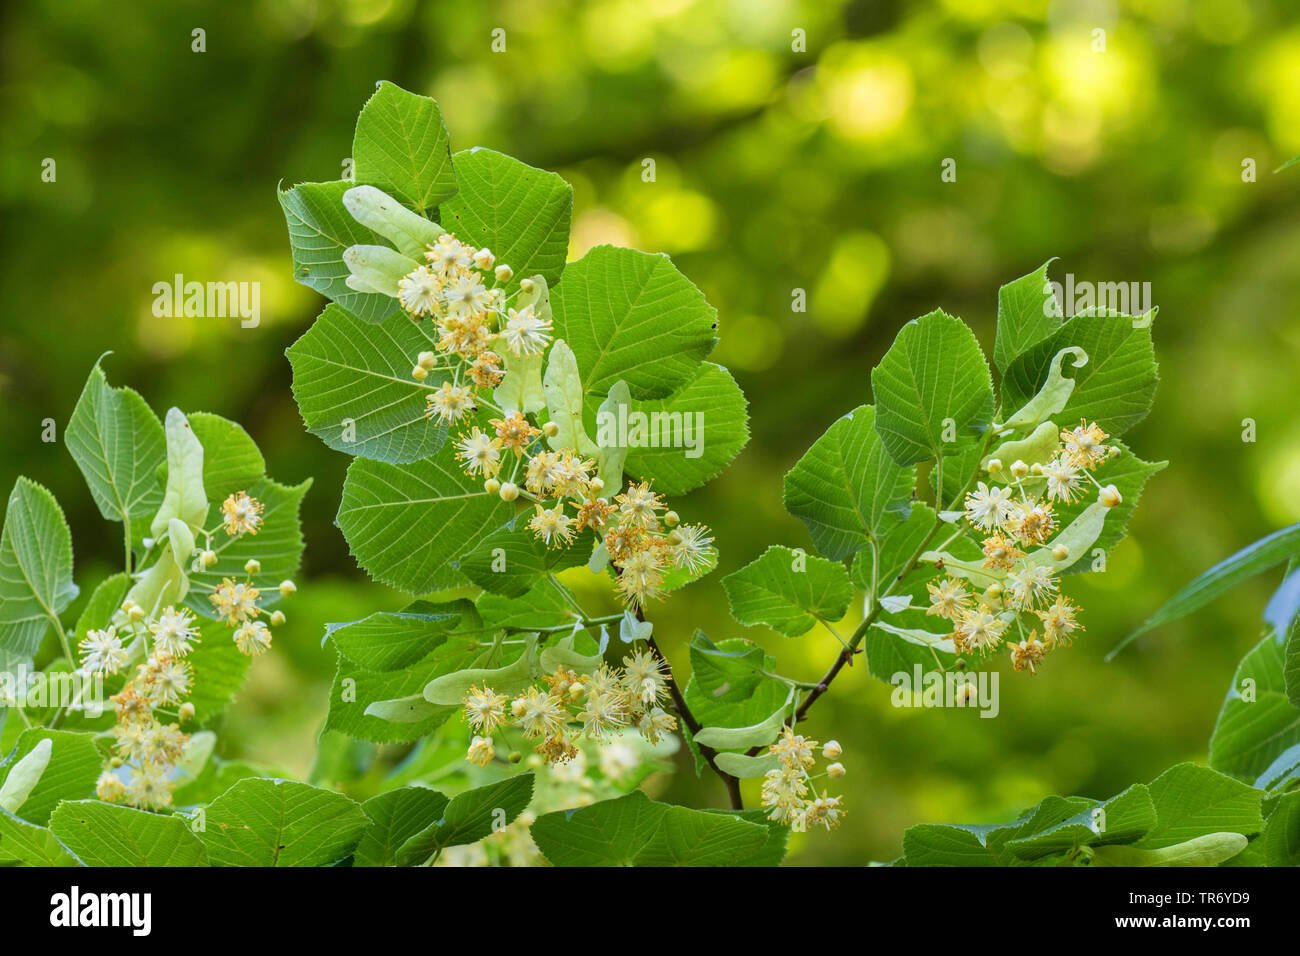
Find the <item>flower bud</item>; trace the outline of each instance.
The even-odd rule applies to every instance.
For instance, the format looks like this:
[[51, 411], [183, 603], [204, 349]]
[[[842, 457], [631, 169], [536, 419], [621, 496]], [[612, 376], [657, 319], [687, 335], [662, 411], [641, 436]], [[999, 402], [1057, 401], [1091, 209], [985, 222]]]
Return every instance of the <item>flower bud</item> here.
[[519, 488], [514, 482], [506, 482], [501, 485], [499, 491], [499, 495], [502, 500], [509, 502], [516, 500], [519, 495]]
[[417, 357], [417, 366], [426, 370], [431, 370], [437, 363], [437, 356], [435, 352], [431, 351], [421, 351]]
[[838, 741], [833, 739], [826, 742], [823, 746], [822, 751], [822, 755], [825, 759], [834, 760], [841, 756], [842, 752], [842, 748]]
[[495, 257], [491, 251], [487, 248], [483, 248], [474, 253], [473, 260], [477, 268], [484, 271], [492, 269], [495, 262]]
[[990, 475], [995, 475], [1002, 471], [1003, 465], [999, 459], [994, 458], [989, 460], [987, 466], [987, 470]]
[[110, 759], [109, 764], [114, 769], [122, 767], [125, 764], [121, 757], [115, 756]]
[[524, 700], [520, 699], [515, 699], [511, 705], [511, 713], [517, 718], [522, 717], [526, 710], [526, 704]]
[[1003, 590], [1000, 584], [994, 581], [985, 591], [984, 596], [990, 600], [995, 600], [1001, 597]]
[[549, 421], [543, 424], [542, 429], [543, 433], [548, 437], [554, 437], [558, 434], [559, 428], [558, 424], [553, 421]]
[[599, 494], [604, 488], [604, 481], [597, 476], [590, 479], [588, 485], [590, 490], [593, 495]]
[[535, 291], [536, 287], [534, 281], [530, 278], [525, 278], [520, 281], [520, 291], [526, 294], [530, 294]]
[[1099, 493], [1099, 501], [1108, 508], [1112, 508], [1122, 503], [1122, 496], [1114, 484], [1110, 484], [1102, 488]]
[[193, 719], [195, 715], [195, 707], [193, 703], [188, 701], [181, 704], [178, 710], [178, 716], [181, 723], [186, 723]]
[[296, 585], [292, 580], [286, 579], [279, 584], [279, 592], [282, 597], [289, 597], [296, 593]]
[[502, 484], [495, 478], [489, 478], [484, 483], [484, 489], [489, 495], [499, 493]]
[[495, 270], [495, 276], [498, 282], [505, 283], [509, 281], [513, 276], [513, 271], [508, 264], [499, 264]]
[[214, 551], [210, 550], [204, 550], [200, 555], [200, 563], [205, 568], [209, 568], [216, 564], [218, 559]]
[[833, 779], [842, 777], [847, 773], [842, 763], [837, 762], [827, 766], [827, 774]]
[[127, 613], [129, 620], [137, 623], [143, 621], [147, 616], [145, 610], [138, 605], [133, 604]]
[[1064, 561], [1069, 557], [1070, 553], [1069, 548], [1063, 544], [1057, 544], [1052, 550], [1052, 554], [1055, 561]]
[[1043, 473], [1043, 464], [1035, 462], [1030, 467], [1030, 474], [1037, 476], [1041, 476]]
[[429, 377], [429, 370], [421, 366], [417, 365], [412, 369], [412, 377], [417, 381], [423, 382]]
[[508, 759], [510, 763], [515, 764], [519, 763], [522, 759], [522, 754], [516, 750], [510, 752], [507, 759]]
[[676, 512], [670, 510], [664, 514], [664, 524], [669, 528], [674, 528], [679, 524], [680, 518]]
[[261, 567], [260, 562], [256, 559], [250, 559], [244, 564], [244, 569], [248, 574], [253, 575], [259, 574], [261, 571]]
[[1024, 478], [1029, 472], [1029, 466], [1022, 460], [1016, 460], [1010, 467], [1011, 475], [1016, 478]]
[[286, 622], [286, 618], [283, 612], [277, 609], [278, 610], [273, 611], [269, 620], [271, 626], [276, 627], [282, 626]]

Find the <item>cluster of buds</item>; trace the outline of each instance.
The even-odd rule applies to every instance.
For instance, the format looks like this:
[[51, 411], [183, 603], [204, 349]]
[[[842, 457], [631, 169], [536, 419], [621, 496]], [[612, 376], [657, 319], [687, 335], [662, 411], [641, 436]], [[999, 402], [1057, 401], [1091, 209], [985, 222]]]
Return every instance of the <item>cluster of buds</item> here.
[[[1047, 548], [1057, 529], [1056, 502], [1073, 503], [1087, 496], [1082, 478], [1092, 483], [1103, 506], [1111, 509], [1123, 501], [1115, 485], [1101, 485], [1091, 472], [1120, 451], [1103, 443], [1109, 436], [1094, 423], [1082, 422], [1077, 428], [1060, 431], [1058, 448], [1046, 463], [1029, 465], [1017, 460], [1006, 469], [996, 457], [985, 464], [992, 481], [1009, 471], [1010, 483], [1001, 485], [979, 482], [964, 502], [965, 517], [971, 528], [982, 537], [983, 567], [1000, 575], [983, 592], [969, 589], [966, 580], [952, 575], [927, 586], [930, 598], [929, 612], [953, 623], [952, 639], [958, 654], [986, 654], [1005, 644], [1009, 649], [1014, 670], [1034, 672], [1050, 649], [1069, 645], [1083, 626], [1077, 621], [1078, 606], [1060, 592], [1060, 579], [1050, 566], [1023, 561], [1030, 548]], [[1069, 547], [1059, 543], [1049, 550], [1055, 563], [1070, 559]], [[1007, 636], [1014, 624], [1015, 635]]]
[[[768, 818], [801, 832], [819, 824], [829, 830], [838, 826], [847, 811], [842, 807], [840, 798], [818, 790], [811, 772], [815, 767], [818, 741], [794, 733], [792, 727], [784, 726], [780, 738], [768, 748], [770, 755], [776, 758], [778, 765], [766, 772], [761, 789], [761, 805], [768, 810]], [[847, 772], [838, 760], [842, 752], [839, 742], [830, 740], [821, 749], [822, 758], [830, 761], [821, 775], [837, 780]]]
[[[654, 652], [644, 651], [625, 656], [622, 669], [603, 665], [591, 673], [583, 675], [562, 667], [511, 699], [487, 687], [472, 687], [464, 700], [464, 716], [474, 733], [466, 759], [483, 767], [496, 756], [495, 736], [505, 736], [506, 727], [516, 730], [524, 739], [541, 741], [534, 748], [548, 764], [563, 764], [579, 754], [578, 740], [602, 742], [632, 726], [652, 745], [677, 728], [676, 719], [664, 709], [669, 694], [667, 668]], [[510, 761], [521, 759], [516, 751], [509, 753]]]

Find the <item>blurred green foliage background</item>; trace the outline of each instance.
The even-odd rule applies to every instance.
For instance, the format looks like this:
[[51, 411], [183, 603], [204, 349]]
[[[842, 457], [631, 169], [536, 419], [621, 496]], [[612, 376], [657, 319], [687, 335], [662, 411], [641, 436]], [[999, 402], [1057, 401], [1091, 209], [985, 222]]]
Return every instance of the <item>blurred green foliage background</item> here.
[[[898, 855], [903, 828], [919, 821], [996, 822], [1052, 792], [1105, 797], [1182, 759], [1200, 759], [1235, 663], [1255, 639], [1272, 575], [1149, 637], [1108, 665], [1101, 656], [1190, 576], [1271, 529], [1300, 519], [1300, 171], [1270, 172], [1300, 149], [1300, 28], [1284, 0], [958, 0], [924, 4], [887, 0], [519, 0], [419, 3], [408, 0], [144, 0], [123, 6], [80, 0], [7, 4], [0, 27], [4, 300], [0, 334], [0, 455], [6, 488], [22, 472], [54, 489], [72, 523], [82, 593], [117, 567], [121, 539], [102, 523], [65, 449], [40, 442], [43, 418], [66, 422], [90, 366], [106, 349], [109, 380], [138, 388], [157, 409], [209, 410], [245, 423], [282, 482], [317, 477], [306, 504], [307, 565], [289, 619], [225, 721], [220, 752], [308, 774], [334, 663], [320, 645], [324, 624], [403, 605], [405, 597], [365, 582], [332, 521], [347, 460], [302, 431], [283, 353], [325, 303], [293, 280], [275, 184], [341, 178], [357, 111], [381, 78], [439, 99], [457, 148], [483, 144], [563, 174], [576, 188], [571, 258], [602, 241], [667, 252], [721, 311], [717, 359], [734, 370], [751, 401], [753, 440], [732, 469], [678, 508], [718, 531], [721, 569], [651, 614], [671, 657], [697, 627], [716, 639], [744, 634], [776, 651], [792, 676], [815, 680], [837, 650], [828, 634], [792, 640], [732, 623], [717, 579], [775, 543], [808, 546], [805, 530], [781, 508], [782, 474], [835, 418], [870, 398], [868, 374], [904, 321], [938, 306], [967, 319], [991, 348], [997, 286], [1059, 255], [1053, 277], [1152, 283], [1162, 384], [1153, 414], [1125, 439], [1145, 459], [1167, 460], [1106, 572], [1078, 582], [1088, 634], [1035, 678], [1003, 672], [1000, 717], [891, 708], [889, 687], [852, 668], [813, 712], [810, 733], [843, 742], [849, 822], [839, 831], [794, 838], [791, 862], [854, 864]], [[179, 273], [189, 280], [260, 281], [263, 323], [246, 331], [233, 319], [155, 319], [150, 287]], [[663, 799], [719, 804], [723, 789], [682, 764]], [[808, 311], [792, 312], [792, 289], [807, 289]], [[940, 181], [944, 159], [956, 159], [957, 182]], [[206, 53], [191, 52], [193, 29], [206, 30]], [[506, 29], [506, 52], [491, 52], [494, 28]], [[57, 161], [57, 181], [41, 181], [45, 157]], [[1244, 418], [1257, 422], [1257, 442], [1242, 442]], [[643, 159], [656, 160], [656, 182], [642, 181]], [[1244, 159], [1257, 164], [1257, 182], [1242, 181]]]

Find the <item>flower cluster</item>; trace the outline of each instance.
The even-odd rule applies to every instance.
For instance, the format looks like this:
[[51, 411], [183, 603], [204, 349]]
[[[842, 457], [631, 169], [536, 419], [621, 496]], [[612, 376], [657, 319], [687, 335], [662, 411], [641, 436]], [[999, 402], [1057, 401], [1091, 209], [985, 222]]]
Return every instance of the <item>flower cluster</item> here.
[[[533, 303], [511, 305], [518, 296], [531, 296], [536, 290], [533, 279], [522, 279], [517, 293], [508, 296], [503, 286], [514, 274], [507, 264], [496, 264], [492, 251], [465, 244], [446, 232], [425, 249], [426, 262], [398, 281], [398, 303], [417, 321], [428, 315], [436, 329], [435, 351], [420, 352], [412, 373], [416, 380], [424, 382], [435, 370], [452, 375], [428, 394], [426, 415], [449, 424], [459, 421], [477, 409], [476, 390], [496, 388], [505, 376], [500, 349], [521, 357], [539, 356], [550, 340], [552, 329], [549, 316], [539, 315]], [[442, 365], [439, 352], [450, 361]]]
[[495, 736], [505, 736], [505, 729], [511, 727], [528, 740], [540, 740], [534, 749], [550, 764], [561, 764], [579, 755], [579, 740], [603, 741], [627, 728], [634, 728], [652, 745], [676, 729], [676, 719], [663, 708], [668, 698], [668, 672], [663, 660], [649, 650], [625, 656], [622, 669], [602, 665], [589, 675], [562, 668], [542, 679], [544, 686], [532, 685], [512, 700], [488, 687], [472, 687], [464, 700], [464, 716], [474, 733], [466, 759], [483, 767], [496, 756]]
[[[179, 726], [194, 716], [194, 705], [185, 701], [193, 686], [193, 671], [186, 659], [200, 639], [195, 617], [188, 610], [168, 607], [154, 618], [148, 618], [142, 608], [129, 599], [122, 607], [134, 646], [147, 647], [145, 660], [120, 692], [112, 697], [118, 719], [112, 732], [114, 756], [97, 782], [97, 796], [106, 801], [122, 800], [136, 807], [159, 808], [171, 804], [171, 772], [182, 757], [189, 737]], [[90, 630], [81, 643], [83, 667], [92, 672], [114, 674], [124, 667], [131, 657], [114, 625], [102, 630]], [[159, 714], [177, 718], [166, 724]]]
[[[965, 499], [964, 510], [968, 525], [982, 537], [983, 566], [997, 577], [983, 592], [969, 588], [967, 580], [953, 574], [927, 586], [930, 597], [929, 612], [953, 623], [952, 639], [958, 652], [986, 654], [1005, 644], [1009, 649], [1014, 670], [1034, 672], [1049, 650], [1068, 645], [1083, 627], [1077, 620], [1078, 606], [1060, 592], [1060, 579], [1052, 568], [1071, 557], [1067, 546], [1059, 543], [1050, 548], [1052, 565], [1025, 560], [1031, 548], [1047, 548], [1058, 527], [1055, 503], [1073, 503], [1086, 497], [1084, 478], [1095, 486], [1102, 506], [1114, 507], [1123, 501], [1115, 485], [1101, 485], [1091, 473], [1120, 450], [1104, 443], [1109, 436], [1094, 423], [1083, 422], [1076, 428], [1061, 431], [1058, 449], [1046, 463], [1030, 466], [1019, 460], [1010, 464], [1010, 485], [980, 483]], [[1002, 463], [994, 458], [986, 464], [991, 480], [1003, 472]]]
[[[838, 826], [847, 811], [841, 805], [841, 798], [817, 790], [810, 772], [815, 766], [818, 741], [794, 733], [792, 727], [786, 726], [777, 741], [770, 746], [769, 752], [779, 764], [766, 772], [761, 789], [761, 804], [768, 812], [768, 818], [801, 831], [819, 824], [829, 830]], [[831, 740], [822, 747], [822, 756], [830, 762], [823, 773], [831, 779], [837, 779], [845, 774], [845, 768], [837, 761], [842, 752], [839, 742]]]
[[[175, 770], [190, 736], [179, 728], [196, 714], [193, 704], [185, 700], [193, 690], [194, 670], [187, 659], [202, 640], [196, 616], [184, 607], [168, 606], [152, 614], [128, 596], [112, 622], [102, 629], [90, 629], [79, 644], [82, 668], [87, 672], [110, 676], [129, 672], [132, 662], [143, 660], [119, 693], [111, 697], [116, 713], [113, 754], [97, 785], [97, 796], [106, 801], [123, 801], [137, 807], [158, 809], [171, 804]], [[266, 622], [260, 619], [262, 590], [253, 586], [252, 575], [260, 573], [260, 562], [251, 558], [243, 568], [250, 577], [241, 582], [227, 576], [209, 597], [218, 618], [233, 630], [232, 639], [239, 651], [256, 657], [269, 649], [272, 637]], [[227, 498], [221, 506], [222, 522], [227, 535], [256, 534], [261, 524], [262, 504], [242, 491]], [[209, 567], [216, 563], [216, 555], [210, 548], [197, 555], [196, 566]], [[280, 584], [279, 594], [285, 598], [296, 592], [296, 585], [288, 579]], [[271, 625], [281, 625], [286, 617], [279, 609], [268, 615]]]
[[[553, 421], [539, 425], [519, 410], [498, 410], [500, 417], [472, 425], [454, 441], [455, 454], [466, 475], [484, 480], [485, 491], [510, 502], [522, 498], [536, 506], [528, 527], [549, 547], [567, 547], [588, 527], [602, 537], [611, 561], [618, 571], [618, 588], [626, 604], [640, 608], [649, 599], [661, 597], [665, 573], [676, 567], [692, 573], [704, 570], [711, 562], [713, 537], [703, 525], [679, 526], [675, 512], [662, 514], [666, 503], [643, 482], [610, 499], [596, 461], [571, 448], [547, 447], [560, 431]], [[540, 357], [549, 345], [552, 331], [549, 315], [539, 315], [530, 303], [514, 309], [500, 285], [486, 288], [486, 273], [495, 263], [490, 249], [475, 250], [445, 233], [425, 253], [431, 265], [419, 267], [399, 283], [399, 301], [415, 319], [430, 314], [438, 326], [437, 350], [457, 357], [450, 366], [442, 366], [437, 352], [420, 352], [412, 375], [421, 382], [439, 369], [452, 374], [427, 395], [427, 417], [451, 424], [464, 421], [483, 404], [496, 408], [480, 391], [498, 387], [507, 375], [496, 347], [520, 357]], [[505, 282], [512, 276], [508, 265], [495, 268], [496, 281]], [[519, 291], [530, 296], [537, 290], [533, 279], [523, 279]]]

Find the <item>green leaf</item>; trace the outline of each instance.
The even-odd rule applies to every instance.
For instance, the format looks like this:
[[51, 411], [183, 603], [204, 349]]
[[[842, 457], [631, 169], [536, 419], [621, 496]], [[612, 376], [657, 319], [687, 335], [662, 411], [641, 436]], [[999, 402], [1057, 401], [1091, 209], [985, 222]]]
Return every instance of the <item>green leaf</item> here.
[[624, 796], [573, 810], [558, 811], [542, 815], [532, 825], [529, 832], [546, 858], [556, 866], [733, 866], [748, 863], [764, 849], [769, 839], [769, 827], [745, 819], [741, 814], [697, 810], [655, 802], [638, 790]]
[[548, 439], [552, 449], [570, 448], [585, 456], [598, 456], [598, 450], [585, 431], [583, 420], [584, 395], [577, 362], [572, 350], [563, 339], [557, 339], [550, 348], [543, 380], [543, 390], [549, 415], [558, 428], [557, 433]]
[[548, 574], [585, 564], [592, 550], [592, 535], [584, 534], [569, 545], [561, 548], [549, 548], [528, 528], [529, 516], [527, 512], [517, 515], [504, 525], [482, 537], [476, 546], [460, 559], [459, 570], [474, 583], [485, 590], [511, 597], [519, 597], [526, 593]]
[[1029, 274], [1004, 285], [999, 289], [995, 345], [993, 355], [997, 367], [1004, 372], [1010, 367], [1015, 359], [1031, 347], [1049, 337], [1060, 328], [1063, 311], [1047, 276], [1048, 267], [1053, 260], [1048, 259], [1040, 268]]
[[776, 662], [756, 645], [744, 639], [726, 639], [715, 644], [697, 630], [690, 644], [691, 676], [684, 691], [685, 699], [692, 712], [701, 723], [713, 728], [743, 728], [762, 723], [778, 710], [787, 706], [790, 694], [788, 685], [767, 675], [776, 667]]
[[71, 854], [46, 827], [37, 826], [0, 809], [0, 866], [12, 861], [24, 866], [55, 867], [74, 867], [82, 865], [81, 861]]
[[395, 463], [416, 461], [436, 453], [446, 440], [448, 429], [425, 418], [428, 389], [410, 375], [419, 352], [433, 350], [426, 326], [399, 314], [377, 326], [369, 326], [338, 305], [328, 305], [309, 330], [286, 351], [293, 369], [293, 392], [307, 429], [333, 449], [357, 456]]
[[370, 820], [354, 852], [354, 867], [383, 867], [396, 865], [397, 850], [409, 839], [441, 819], [448, 804], [448, 798], [437, 791], [421, 786], [409, 786], [392, 790], [365, 801], [362, 808]]
[[109, 520], [137, 519], [152, 515], [162, 502], [162, 492], [157, 479], [158, 468], [165, 462], [165, 441], [162, 425], [142, 397], [132, 389], [110, 387], [98, 361], [89, 376], [67, 426], [64, 442], [81, 472], [102, 515]]
[[1090, 360], [1073, 374], [1075, 386], [1065, 407], [1054, 419], [1059, 422], [1095, 421], [1111, 435], [1120, 435], [1145, 418], [1153, 402], [1158, 380], [1150, 321], [1127, 316], [1092, 314], [1079, 314], [1070, 319], [1056, 332], [1016, 359], [1006, 371], [1002, 384], [1003, 408], [1018, 409], [1032, 398], [1048, 378], [1053, 360], [1061, 349], [1072, 346], [1082, 348]]
[[236, 491], [247, 489], [265, 474], [265, 461], [255, 442], [239, 424], [212, 413], [196, 412], [187, 416], [191, 429], [204, 451], [202, 478], [204, 488], [210, 499], [219, 500]]
[[[878, 621], [868, 631], [864, 645], [869, 674], [877, 679], [895, 685], [896, 675], [905, 674], [911, 680], [917, 665], [921, 666], [924, 681], [931, 673], [942, 679], [936, 668], [951, 669], [957, 658], [951, 637], [933, 617], [926, 619], [922, 610], [910, 610], [896, 617], [896, 622]], [[986, 704], [974, 697], [965, 706], [987, 710]], [[912, 690], [924, 692], [925, 687], [913, 687]]]
[[[938, 310], [905, 324], [871, 376], [876, 412], [875, 427], [887, 452], [899, 465], [908, 465], [931, 458], [950, 455], [975, 442], [991, 420], [993, 408], [991, 374], [975, 336], [961, 320]], [[945, 434], [954, 440], [945, 442]]]
[[490, 630], [507, 629], [547, 628], [574, 623], [576, 616], [564, 598], [547, 582], [540, 582], [522, 597], [512, 598], [489, 593], [481, 595], [476, 604], [484, 626]]
[[770, 770], [778, 769], [781, 765], [781, 757], [776, 754], [770, 754], [752, 756], [741, 753], [722, 752], [715, 755], [715, 762], [720, 770], [740, 779], [762, 778]]
[[398, 670], [415, 664], [445, 642], [449, 633], [461, 626], [464, 620], [477, 621], [478, 616], [470, 602], [462, 600], [439, 605], [419, 602], [400, 612], [376, 612], [356, 622], [327, 625], [327, 635], [332, 638], [338, 650], [361, 668], [381, 671]]
[[1034, 860], [1080, 846], [1098, 846], [1133, 842], [1147, 834], [1157, 823], [1156, 809], [1147, 787], [1140, 784], [1132, 786], [1103, 804], [1090, 807], [1067, 819], [1030, 836], [1008, 840], [1004, 844], [1007, 850], [1019, 860]]
[[557, 811], [541, 815], [530, 827], [530, 834], [542, 853], [554, 866], [634, 866], [638, 855], [654, 837], [659, 830], [668, 806], [651, 800], [641, 791], [635, 790], [620, 798], [601, 801], [579, 809]]
[[982, 867], [998, 865], [996, 857], [983, 843], [979, 835], [968, 828], [937, 824], [921, 824], [909, 828], [905, 831], [903, 841], [904, 856], [908, 867], [935, 866]]
[[26, 821], [42, 826], [46, 825], [52, 812], [61, 801], [93, 796], [97, 779], [102, 769], [104, 757], [96, 746], [94, 734], [77, 733], [33, 727], [25, 730], [19, 735], [15, 749], [6, 765], [0, 769], [0, 787], [6, 781], [16, 765], [43, 740], [49, 740], [52, 746], [48, 763], [23, 803], [11, 811]]
[[814, 627], [818, 619], [833, 622], [843, 618], [853, 593], [846, 568], [836, 562], [796, 552], [782, 546], [771, 546], [761, 557], [722, 579], [728, 597], [732, 615], [739, 623], [750, 626], [763, 623], [788, 637], [798, 637]]
[[[171, 519], [181, 519], [194, 533], [203, 528], [209, 507], [203, 479], [204, 449], [193, 432], [185, 415], [176, 407], [167, 411], [165, 422], [167, 477], [162, 502], [151, 523], [151, 534], [156, 538], [168, 532]], [[178, 555], [181, 561], [189, 555]]]
[[431, 651], [415, 663], [398, 670], [371, 670], [360, 666], [340, 654], [330, 698], [329, 713], [324, 727], [354, 738], [382, 743], [407, 742], [419, 739], [438, 727], [458, 710], [460, 706], [447, 706], [427, 711], [427, 715], [416, 722], [392, 722], [367, 711], [377, 703], [422, 695], [423, 688], [436, 677], [473, 666], [485, 657], [486, 651], [479, 646], [478, 635], [448, 636], [437, 642]]
[[1257, 789], [1266, 790], [1272, 790], [1289, 783], [1293, 780], [1300, 779], [1300, 744], [1295, 744], [1283, 751], [1255, 780], [1254, 785]]
[[38, 484], [20, 476], [9, 497], [0, 542], [0, 664], [33, 657], [53, 617], [68, 607], [79, 591], [72, 579], [73, 558], [70, 531], [54, 495]]
[[[1269, 816], [1261, 839], [1269, 866], [1282, 867], [1300, 867], [1300, 791], [1293, 791], [1282, 796]], [[4, 844], [0, 841], [0, 853]]]
[[378, 581], [410, 593], [423, 594], [436, 590], [446, 565], [457, 560], [477, 544], [480, 538], [506, 521], [512, 510], [510, 505], [484, 491], [481, 482], [464, 474], [455, 461], [452, 447], [446, 445], [438, 455], [421, 461], [402, 465], [355, 459], [347, 471], [337, 522], [360, 566]]
[[738, 815], [725, 815], [671, 805], [665, 813], [655, 837], [637, 855], [636, 865], [657, 867], [736, 866], [750, 861], [765, 848], [769, 840], [769, 829], [765, 826], [747, 821]]
[[1300, 624], [1296, 624], [1300, 618], [1293, 618], [1290, 626], [1283, 653], [1283, 672], [1284, 685], [1288, 698], [1293, 706], [1300, 708]]
[[811, 447], [784, 478], [784, 502], [787, 511], [804, 522], [820, 554], [838, 561], [859, 551], [872, 539], [879, 540], [895, 526], [899, 518], [908, 516], [915, 479], [914, 469], [895, 464], [876, 433], [876, 411], [872, 406], [863, 404], [835, 422]]
[[761, 720], [747, 726], [703, 726], [692, 735], [699, 745], [717, 750], [737, 750], [767, 746], [775, 740], [784, 724], [794, 697], [794, 692], [792, 688], [781, 706]]
[[647, 430], [644, 441], [630, 440], [624, 470], [643, 480], [653, 480], [656, 491], [672, 496], [682, 495], [703, 485], [721, 473], [745, 446], [749, 438], [747, 402], [743, 393], [729, 372], [721, 366], [706, 362], [700, 365], [693, 379], [667, 398], [632, 401], [628, 406], [628, 439], [635, 438], [635, 423], [644, 422]]
[[352, 151], [356, 181], [380, 188], [421, 212], [431, 209], [455, 194], [457, 187], [449, 146], [450, 138], [437, 104], [433, 99], [411, 93], [387, 81], [380, 81], [377, 89], [358, 115]]
[[203, 843], [191, 831], [184, 817], [173, 815], [163, 815], [93, 800], [62, 802], [50, 817], [50, 830], [59, 841], [88, 866], [101, 867], [180, 867], [209, 865]]
[[455, 796], [447, 805], [441, 820], [426, 827], [403, 843], [396, 855], [397, 865], [405, 866], [418, 865], [446, 847], [474, 843], [512, 822], [528, 805], [533, 795], [533, 773], [525, 772]]
[[1230, 831], [1250, 836], [1260, 832], [1263, 824], [1260, 811], [1261, 792], [1224, 774], [1188, 763], [1173, 766], [1147, 786], [1157, 815], [1157, 824], [1134, 845], [1140, 848], [1159, 848], [1172, 846], [1211, 833]]
[[442, 673], [429, 682], [421, 692], [428, 703], [456, 708], [460, 708], [473, 687], [481, 684], [508, 696], [512, 696], [522, 691], [540, 676], [536, 651], [537, 634], [526, 634], [519, 652], [510, 663], [487, 666], [485, 661], [478, 662], [473, 666]]
[[491, 250], [498, 264], [508, 264], [515, 275], [506, 288], [516, 288], [521, 278], [540, 273], [551, 287], [558, 283], [565, 268], [573, 200], [573, 188], [558, 175], [535, 168], [493, 150], [478, 147], [456, 153], [453, 158], [460, 191], [439, 207], [442, 225], [463, 242]]
[[785, 856], [787, 843], [792, 829], [785, 824], [768, 819], [764, 810], [756, 809], [740, 811], [718, 808], [706, 808], [703, 812], [721, 815], [763, 826], [768, 830], [768, 839], [765, 845], [756, 853], [732, 865], [751, 867], [774, 867], [779, 865]]
[[714, 347], [717, 313], [696, 287], [665, 256], [609, 246], [597, 246], [566, 268], [563, 283], [551, 292], [555, 334], [566, 341], [575, 353], [587, 393], [603, 397], [619, 379], [626, 382], [634, 399], [665, 397], [692, 382], [701, 362]]
[[1300, 524], [1296, 524], [1260, 539], [1204, 572], [1180, 590], [1138, 628], [1125, 637], [1105, 658], [1109, 660], [1141, 634], [1191, 613], [1238, 584], [1291, 558], [1300, 555]]
[[1251, 779], [1263, 774], [1290, 748], [1300, 744], [1300, 710], [1288, 700], [1285, 690], [1283, 644], [1276, 636], [1270, 635], [1258, 643], [1242, 660], [1235, 674], [1212, 733], [1209, 746], [1209, 764], [1217, 771]]
[[240, 781], [206, 807], [204, 831], [200, 834], [212, 866], [303, 867], [328, 865], [349, 855], [369, 821], [361, 806], [342, 794], [293, 781], [261, 778], [250, 778]]
[[1092, 866], [1145, 867], [1165, 867], [1216, 866], [1231, 860], [1247, 848], [1250, 842], [1244, 835], [1233, 832], [1212, 832], [1166, 847], [1154, 849], [1120, 845], [1100, 846], [1093, 852]]
[[277, 193], [287, 222], [292, 250], [295, 279], [335, 302], [364, 322], [374, 324], [381, 323], [399, 310], [397, 300], [384, 294], [358, 292], [348, 287], [346, 281], [351, 272], [343, 259], [343, 252], [353, 245], [374, 243], [376, 237], [369, 229], [356, 222], [343, 206], [343, 195], [353, 184], [347, 180], [328, 183], [305, 183]]
[[858, 552], [852, 566], [851, 578], [857, 588], [871, 594], [883, 594], [887, 591], [897, 591], [895, 586], [908, 561], [926, 541], [936, 527], [937, 517], [932, 507], [919, 501], [912, 504], [911, 512], [905, 520], [894, 519], [883, 527], [879, 543], [874, 549], [868, 548]]

